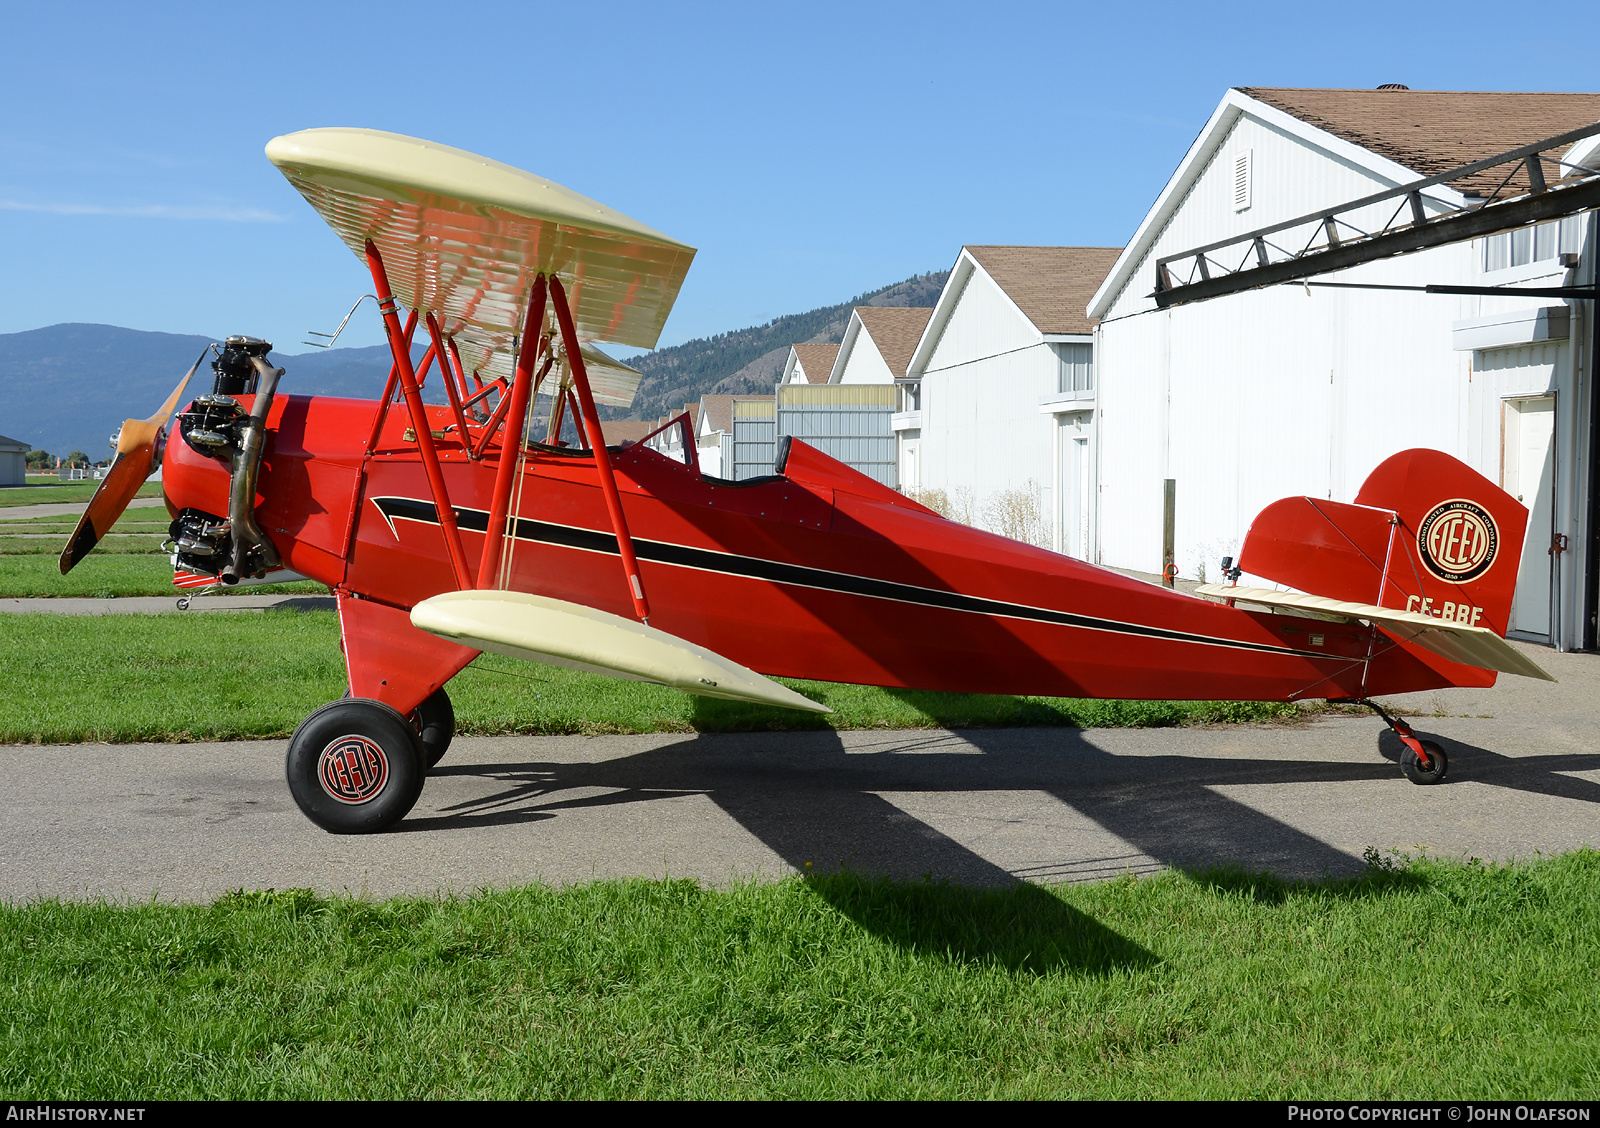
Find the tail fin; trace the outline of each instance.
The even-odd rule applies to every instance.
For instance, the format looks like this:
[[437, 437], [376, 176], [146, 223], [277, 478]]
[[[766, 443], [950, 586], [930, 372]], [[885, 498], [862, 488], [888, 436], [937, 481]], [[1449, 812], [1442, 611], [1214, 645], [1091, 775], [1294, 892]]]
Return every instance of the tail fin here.
[[1370, 474], [1352, 505], [1305, 497], [1283, 499], [1268, 506], [1254, 520], [1240, 553], [1239, 566], [1246, 571], [1315, 595], [1425, 614], [1454, 623], [1488, 628], [1504, 637], [1508, 624], [1529, 513], [1516, 499], [1461, 462], [1439, 451], [1413, 448], [1390, 457]]

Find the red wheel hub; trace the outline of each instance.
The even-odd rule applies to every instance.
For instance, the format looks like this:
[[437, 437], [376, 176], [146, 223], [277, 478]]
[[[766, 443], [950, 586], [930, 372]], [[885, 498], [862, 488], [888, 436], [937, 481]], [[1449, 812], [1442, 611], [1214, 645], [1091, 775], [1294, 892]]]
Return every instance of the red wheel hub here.
[[338, 802], [354, 805], [368, 802], [381, 793], [388, 779], [389, 771], [387, 759], [382, 749], [377, 743], [362, 735], [352, 734], [337, 738], [326, 746], [319, 757], [318, 778], [325, 793]]

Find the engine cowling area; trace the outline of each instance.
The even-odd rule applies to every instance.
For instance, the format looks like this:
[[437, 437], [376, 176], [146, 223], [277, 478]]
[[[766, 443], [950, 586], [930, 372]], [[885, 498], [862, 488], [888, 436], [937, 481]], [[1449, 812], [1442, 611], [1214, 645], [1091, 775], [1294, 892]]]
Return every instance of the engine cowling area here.
[[[272, 543], [286, 568], [331, 586], [344, 582], [345, 554], [362, 461], [362, 439], [370, 429], [376, 402], [331, 397], [277, 395], [266, 417], [265, 442], [255, 486], [254, 517], [262, 535]], [[180, 533], [187, 533], [197, 548], [180, 552], [180, 567], [214, 576], [224, 554], [216, 550], [228, 510], [231, 479], [227, 444], [212, 445], [209, 434], [199, 442], [188, 441], [195, 430], [226, 435], [226, 417], [214, 403], [208, 411], [196, 398], [189, 434], [179, 425], [164, 462], [163, 481], [168, 510], [174, 519], [172, 541], [181, 547]], [[233, 398], [240, 412], [248, 414], [255, 398], [242, 393]]]

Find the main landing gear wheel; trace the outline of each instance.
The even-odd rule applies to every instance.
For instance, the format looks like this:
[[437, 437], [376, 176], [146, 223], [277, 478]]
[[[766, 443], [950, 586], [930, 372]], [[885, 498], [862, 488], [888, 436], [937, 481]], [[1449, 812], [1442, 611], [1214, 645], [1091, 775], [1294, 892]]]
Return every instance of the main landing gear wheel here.
[[1418, 742], [1422, 745], [1430, 761], [1429, 766], [1424, 767], [1416, 752], [1407, 744], [1403, 743], [1400, 765], [1403, 773], [1412, 783], [1422, 785], [1439, 783], [1445, 779], [1448, 769], [1448, 759], [1444, 750], [1436, 741], [1418, 738]]
[[455, 731], [455, 719], [452, 703], [442, 686], [432, 694], [413, 711], [410, 718], [412, 726], [418, 733], [422, 746], [425, 765], [430, 769], [440, 761], [448, 749]]
[[[421, 739], [426, 768], [431, 769], [442, 759], [449, 747], [455, 731], [455, 718], [452, 704], [443, 687], [436, 690], [409, 715], [408, 721]], [[345, 690], [344, 699], [351, 699], [351, 691]]]
[[330, 703], [313, 712], [298, 727], [289, 744], [286, 769], [290, 791], [305, 816], [328, 832], [344, 834], [369, 833], [388, 829], [407, 814], [420, 796], [426, 772], [422, 740], [406, 719], [388, 705], [369, 699], [346, 698]]

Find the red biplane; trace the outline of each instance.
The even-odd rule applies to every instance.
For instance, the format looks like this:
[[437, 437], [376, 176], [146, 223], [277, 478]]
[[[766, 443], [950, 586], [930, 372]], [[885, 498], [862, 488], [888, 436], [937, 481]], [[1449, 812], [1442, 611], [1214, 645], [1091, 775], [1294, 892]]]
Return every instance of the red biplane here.
[[[547, 180], [459, 150], [375, 130], [312, 129], [273, 140], [266, 154], [368, 267], [394, 363], [380, 401], [282, 394], [266, 341], [234, 336], [217, 352], [213, 389], [178, 408], [195, 365], [155, 416], [123, 426], [114, 464], [60, 560], [63, 573], [93, 549], [155, 466], [162, 466], [175, 569], [198, 582], [232, 584], [297, 574], [329, 584], [337, 599], [350, 692], [308, 715], [288, 744], [288, 785], [305, 815], [331, 832], [379, 831], [407, 815], [455, 729], [445, 685], [482, 650], [671, 685], [691, 693], [825, 711], [770, 675], [923, 689], [1108, 698], [1350, 700], [1442, 687], [1491, 685], [1499, 671], [1548, 676], [1503, 640], [1528, 513], [1513, 498], [1458, 461], [1432, 450], [1406, 450], [1377, 467], [1352, 505], [1301, 497], [1274, 503], [1254, 521], [1236, 567], [1298, 591], [1213, 586], [1199, 599], [955, 523], [798, 441], [781, 441], [772, 475], [736, 483], [701, 473], [686, 416], [682, 463], [641, 444], [606, 447], [596, 405], [629, 405], [640, 376], [586, 342], [654, 347], [695, 251]], [[1419, 784], [1445, 777], [1445, 752], [1379, 709], [1404, 744], [1402, 770]], [[435, 369], [449, 403], [424, 404], [420, 388]], [[428, 350], [414, 367], [411, 341], [422, 329]], [[559, 441], [569, 411], [579, 442]]]

